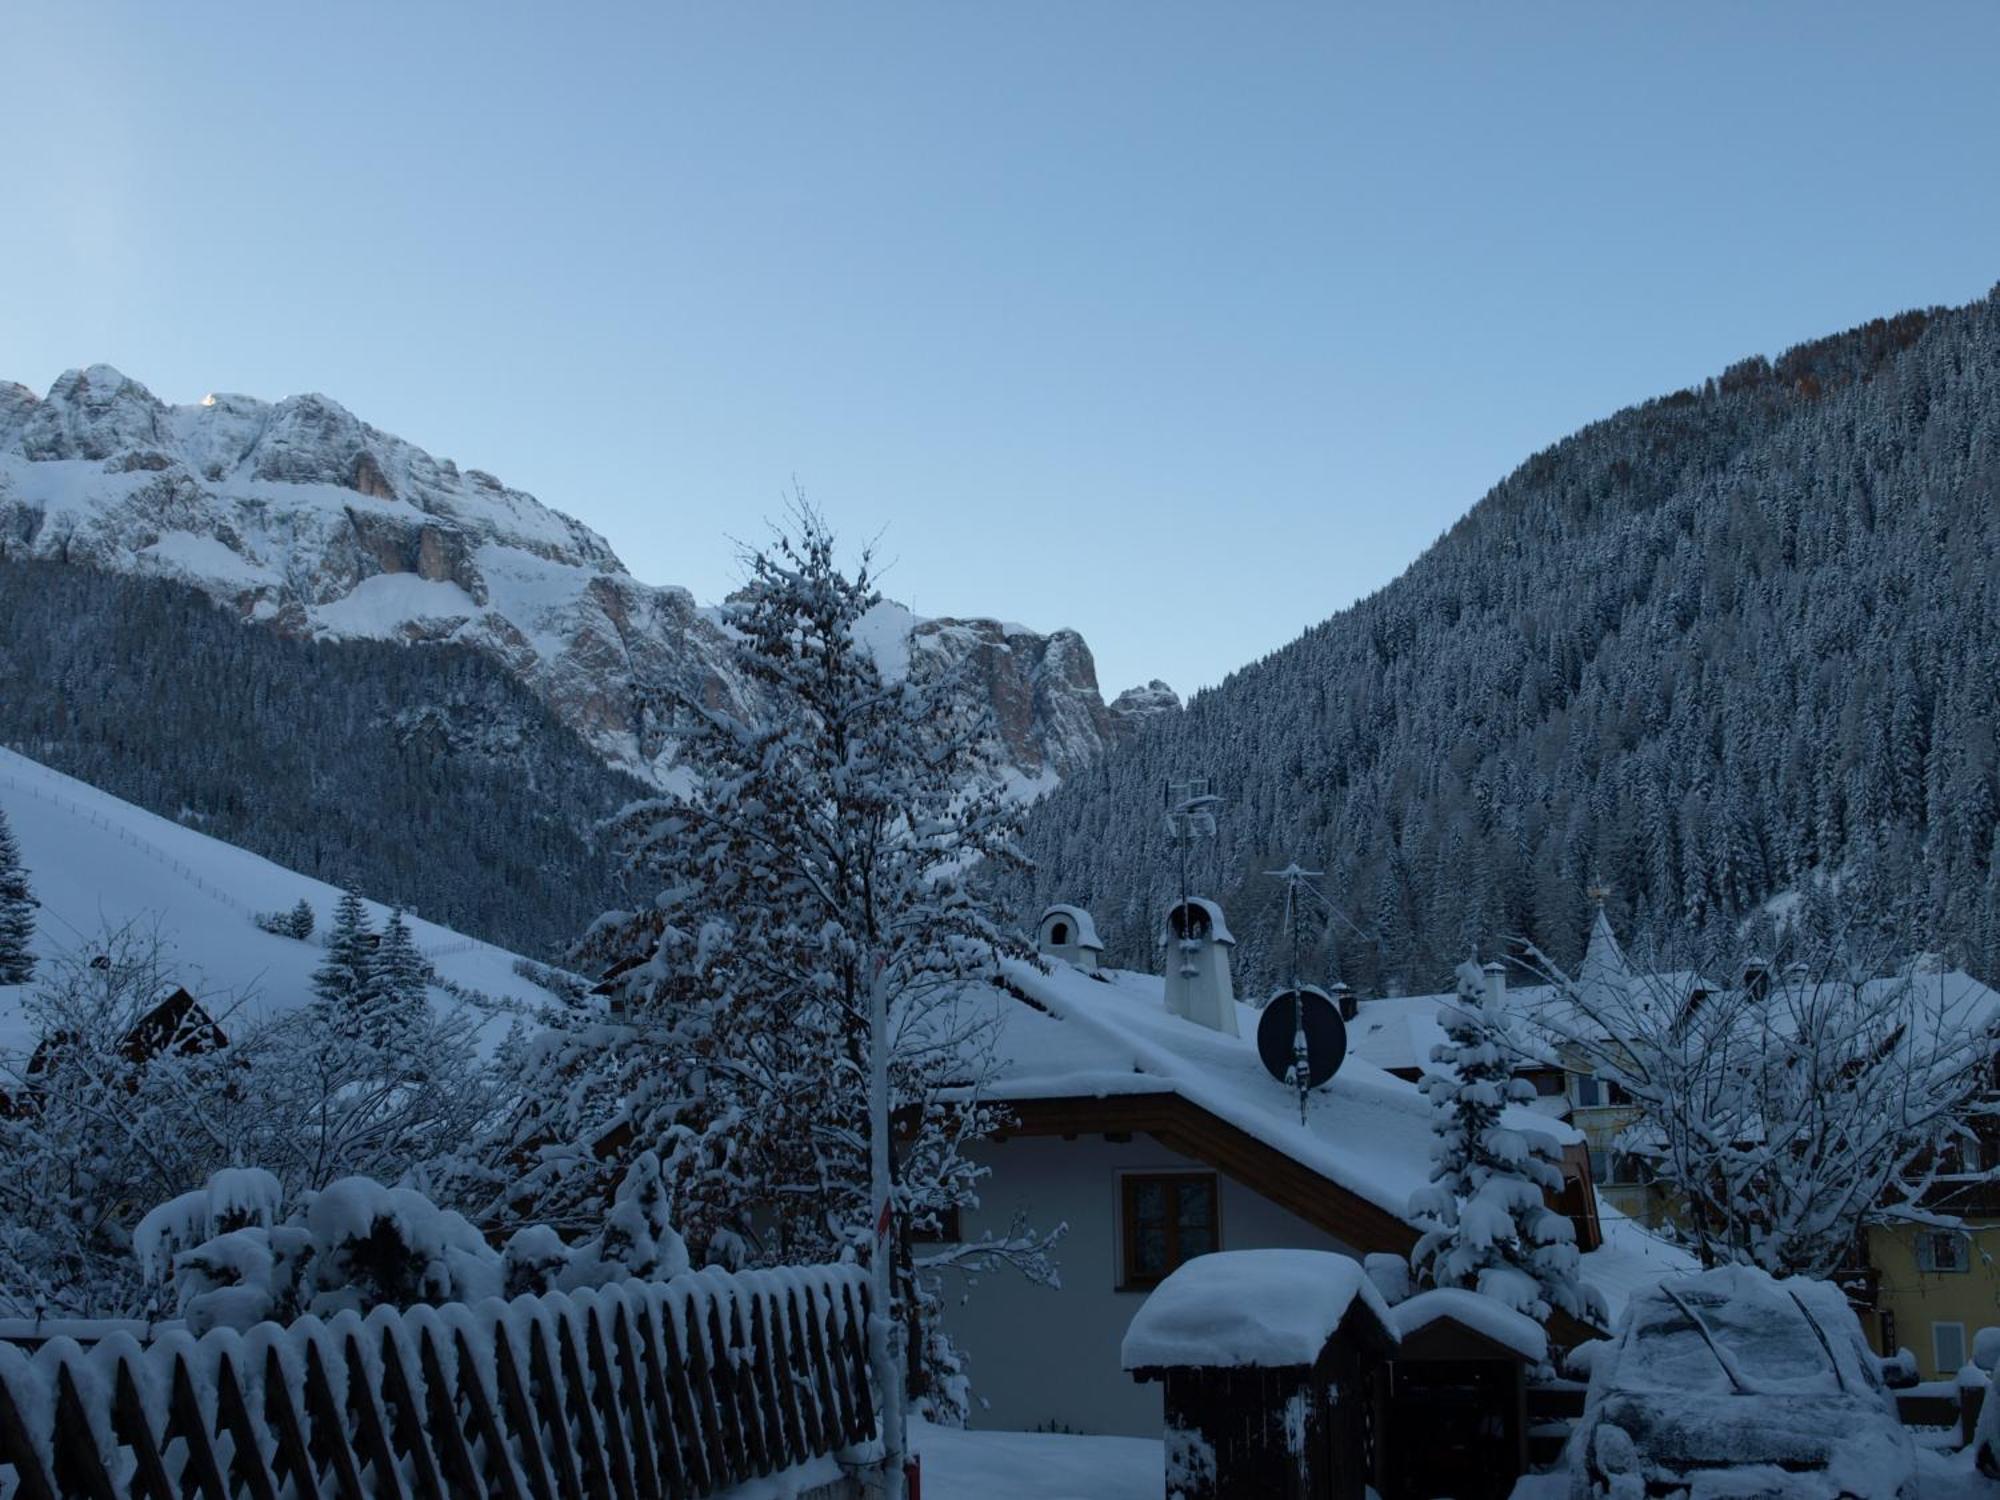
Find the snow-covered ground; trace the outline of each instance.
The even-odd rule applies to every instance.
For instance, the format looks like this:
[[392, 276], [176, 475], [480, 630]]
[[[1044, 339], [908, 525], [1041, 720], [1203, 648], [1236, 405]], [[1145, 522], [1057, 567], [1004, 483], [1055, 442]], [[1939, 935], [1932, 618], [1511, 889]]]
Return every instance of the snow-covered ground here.
[[[38, 909], [35, 951], [43, 957], [88, 946], [108, 930], [135, 923], [160, 935], [169, 975], [217, 1013], [240, 1003], [254, 1010], [286, 1010], [308, 999], [310, 976], [324, 954], [317, 938], [305, 942], [264, 932], [253, 923], [254, 913], [288, 909], [303, 898], [314, 907], [323, 934], [340, 893], [337, 889], [128, 803], [0, 747], [0, 803], [16, 836]], [[433, 923], [411, 919], [414, 940], [442, 978], [504, 1000], [540, 1004], [549, 995], [513, 972], [515, 954]], [[0, 986], [0, 1050], [33, 1045], [21, 1012], [22, 988]], [[370, 901], [370, 918], [379, 928], [388, 910]], [[486, 1028], [494, 1038], [505, 1031], [504, 1019]], [[435, 1002], [451, 1003], [444, 991], [433, 990]]]
[[1164, 1482], [1163, 1443], [1156, 1439], [950, 1429], [919, 1422], [911, 1427], [911, 1449], [921, 1456], [923, 1493], [934, 1500], [1159, 1500]]

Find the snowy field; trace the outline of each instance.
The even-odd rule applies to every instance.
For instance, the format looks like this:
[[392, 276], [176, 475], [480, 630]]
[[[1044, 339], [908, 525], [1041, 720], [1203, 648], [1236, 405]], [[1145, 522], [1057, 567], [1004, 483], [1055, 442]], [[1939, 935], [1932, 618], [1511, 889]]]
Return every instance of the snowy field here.
[[921, 1456], [923, 1491], [928, 1500], [1160, 1500], [1164, 1478], [1163, 1443], [1153, 1439], [1014, 1432], [965, 1431], [917, 1423], [911, 1428], [911, 1448]]
[[[911, 1429], [911, 1447], [922, 1455], [924, 1492], [929, 1500], [1159, 1500], [1164, 1478], [1163, 1444], [1158, 1440], [1031, 1433], [964, 1431], [919, 1424]], [[2000, 1487], [1978, 1475], [1968, 1453], [1941, 1452], [1919, 1447], [1919, 1500], [1991, 1500]], [[1568, 1500], [1569, 1476], [1559, 1473], [1525, 1476], [1514, 1489], [1514, 1500]]]
[[[264, 932], [253, 924], [253, 914], [289, 908], [302, 898], [313, 905], [323, 934], [340, 893], [337, 889], [128, 803], [0, 747], [0, 801], [21, 849], [32, 893], [40, 903], [34, 951], [42, 957], [87, 946], [107, 931], [132, 923], [160, 935], [167, 972], [219, 1016], [239, 1003], [257, 1012], [287, 1010], [309, 999], [310, 976], [324, 954], [317, 940], [301, 941]], [[551, 997], [513, 972], [515, 954], [433, 923], [411, 918], [413, 940], [443, 978], [502, 1000], [538, 1005]], [[33, 1045], [20, 1012], [21, 988], [0, 986], [0, 1049], [17, 1050]], [[487, 1023], [489, 1043], [505, 1033], [505, 1017]], [[370, 901], [370, 920], [379, 928], [389, 913]], [[433, 990], [435, 1003], [452, 1003], [443, 991]]]

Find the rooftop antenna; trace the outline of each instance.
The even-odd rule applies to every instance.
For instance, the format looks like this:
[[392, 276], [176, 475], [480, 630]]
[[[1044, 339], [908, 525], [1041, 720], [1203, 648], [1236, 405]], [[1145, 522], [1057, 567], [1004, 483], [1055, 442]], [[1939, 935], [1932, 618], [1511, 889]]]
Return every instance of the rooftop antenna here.
[[1188, 878], [1190, 853], [1199, 839], [1216, 837], [1217, 827], [1215, 814], [1223, 799], [1213, 792], [1209, 778], [1195, 778], [1184, 781], [1169, 781], [1165, 787], [1165, 821], [1169, 839], [1178, 852], [1179, 884], [1179, 902], [1177, 907], [1184, 936], [1188, 928], [1186, 909], [1189, 898]]
[[1323, 908], [1329, 907], [1314, 883], [1323, 878], [1325, 872], [1302, 869], [1295, 859], [1283, 869], [1264, 872], [1268, 877], [1284, 881], [1286, 889], [1285, 919], [1290, 931], [1289, 985], [1295, 989], [1299, 982], [1299, 962], [1301, 942], [1301, 926], [1303, 918], [1301, 894], [1309, 896]]
[[1292, 977], [1286, 986], [1286, 994], [1292, 995], [1292, 1064], [1285, 1075], [1298, 1093], [1298, 1122], [1306, 1125], [1306, 1096], [1312, 1092], [1312, 1047], [1306, 1038], [1306, 1000], [1298, 987], [1298, 929], [1304, 917], [1299, 894], [1306, 894], [1324, 906], [1326, 899], [1312, 882], [1327, 873], [1322, 870], [1300, 870], [1296, 859], [1280, 870], [1265, 870], [1270, 878], [1284, 882], [1284, 919], [1292, 931]]

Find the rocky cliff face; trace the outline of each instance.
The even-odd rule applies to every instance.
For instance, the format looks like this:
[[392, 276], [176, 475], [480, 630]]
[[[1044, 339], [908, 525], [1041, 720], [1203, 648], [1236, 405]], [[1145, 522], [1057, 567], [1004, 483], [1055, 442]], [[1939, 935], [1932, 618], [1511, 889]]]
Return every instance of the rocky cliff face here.
[[[614, 764], [657, 777], [669, 743], [652, 707], [670, 685], [722, 705], [741, 706], [746, 686], [733, 674], [723, 630], [686, 590], [636, 581], [597, 533], [479, 470], [465, 470], [364, 423], [327, 397], [305, 394], [274, 403], [229, 394], [174, 407], [107, 365], [64, 374], [43, 398], [19, 384], [0, 383], [0, 555], [45, 557], [95, 568], [165, 575], [195, 584], [251, 621], [294, 636], [463, 642], [496, 657]], [[886, 604], [869, 630], [878, 659], [890, 670], [952, 670], [991, 706], [1012, 769], [1029, 795], [1050, 786], [1177, 702], [1159, 682], [1104, 705], [1087, 645], [1071, 630], [1046, 635], [991, 620], [922, 620]]]

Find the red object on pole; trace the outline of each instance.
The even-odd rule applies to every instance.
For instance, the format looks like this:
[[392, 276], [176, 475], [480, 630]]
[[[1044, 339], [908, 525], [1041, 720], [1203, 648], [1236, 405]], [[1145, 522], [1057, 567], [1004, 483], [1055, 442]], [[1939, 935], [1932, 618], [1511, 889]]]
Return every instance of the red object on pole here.
[[907, 1459], [904, 1466], [905, 1486], [905, 1500], [921, 1500], [921, 1455], [913, 1453]]

